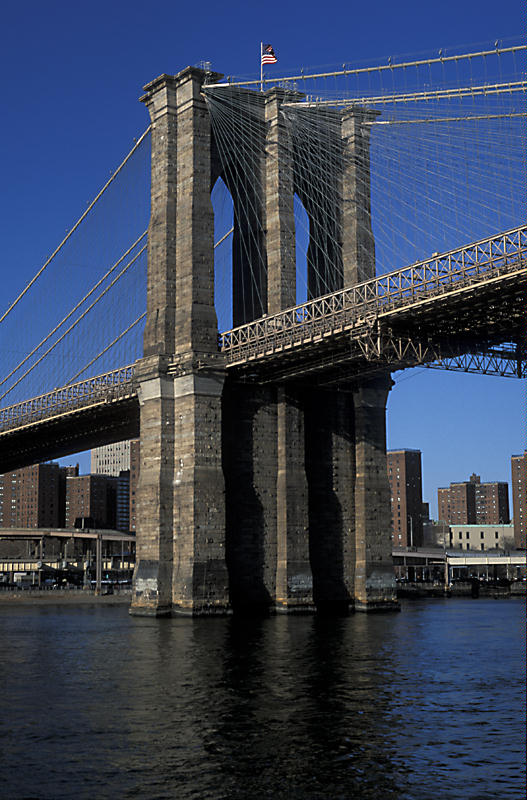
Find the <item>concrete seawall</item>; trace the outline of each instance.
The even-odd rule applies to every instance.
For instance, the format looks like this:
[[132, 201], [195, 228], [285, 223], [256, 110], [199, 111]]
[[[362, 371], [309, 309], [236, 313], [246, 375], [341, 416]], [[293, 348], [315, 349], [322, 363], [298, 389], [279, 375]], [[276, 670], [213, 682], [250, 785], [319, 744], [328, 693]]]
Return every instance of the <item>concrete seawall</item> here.
[[28, 589], [18, 590], [12, 590], [0, 591], [0, 606], [19, 605], [84, 605], [129, 605], [131, 601], [131, 591], [121, 591], [117, 593], [106, 595], [95, 595], [94, 590], [37, 590]]

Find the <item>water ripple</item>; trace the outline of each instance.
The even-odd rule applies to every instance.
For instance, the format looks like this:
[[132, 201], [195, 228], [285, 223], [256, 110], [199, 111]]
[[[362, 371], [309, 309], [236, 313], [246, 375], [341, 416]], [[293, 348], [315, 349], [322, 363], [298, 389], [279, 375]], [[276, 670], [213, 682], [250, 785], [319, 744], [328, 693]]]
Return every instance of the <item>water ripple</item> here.
[[522, 601], [460, 600], [407, 603], [400, 615], [356, 616], [338, 620], [278, 617], [254, 622], [235, 620], [154, 620], [129, 618], [126, 608], [82, 609], [0, 608], [0, 630], [5, 647], [0, 665], [0, 685], [3, 689], [0, 742], [3, 755], [0, 773], [2, 799], [37, 797], [41, 800], [112, 798], [239, 800], [266, 798], [352, 800], [519, 800], [523, 795], [525, 769], [524, 732], [525, 680]]

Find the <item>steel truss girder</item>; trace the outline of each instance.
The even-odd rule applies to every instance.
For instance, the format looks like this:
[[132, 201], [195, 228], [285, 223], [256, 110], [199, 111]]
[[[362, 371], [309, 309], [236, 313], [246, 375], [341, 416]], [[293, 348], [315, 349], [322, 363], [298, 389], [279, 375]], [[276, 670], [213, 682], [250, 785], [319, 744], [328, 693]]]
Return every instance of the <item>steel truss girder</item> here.
[[379, 372], [393, 372], [418, 366], [436, 369], [514, 378], [527, 377], [527, 360], [515, 345], [510, 344], [488, 347], [477, 347], [465, 341], [442, 341], [424, 340], [414, 335], [396, 334], [389, 330], [383, 330], [380, 324], [376, 323], [369, 329], [363, 328], [360, 335], [351, 334], [346, 347], [336, 352], [327, 352], [305, 362], [298, 362], [294, 358], [284, 362], [277, 368], [262, 372], [243, 370], [240, 377], [251, 382], [268, 383], [279, 381], [308, 379], [320, 385], [330, 385], [353, 382]]
[[449, 358], [444, 356], [441, 361], [428, 363], [423, 365], [428, 368], [469, 373], [504, 377], [527, 378], [527, 361], [515, 360], [497, 353], [471, 353], [463, 354]]
[[509, 344], [490, 348], [484, 348], [474, 351], [467, 351], [467, 344], [451, 342], [447, 345], [428, 341], [424, 342], [409, 336], [400, 336], [378, 330], [365, 335], [355, 342], [365, 360], [370, 363], [377, 363], [384, 368], [389, 367], [392, 371], [417, 366], [424, 366], [429, 368], [505, 377], [522, 378], [527, 377], [527, 361], [517, 347]]
[[220, 349], [226, 355], [226, 367], [247, 364], [252, 361], [265, 360], [289, 349], [301, 348], [306, 344], [347, 331], [356, 330], [382, 316], [421, 311], [426, 307], [431, 311], [431, 304], [450, 296], [458, 296], [505, 279], [526, 286], [527, 225], [514, 229], [449, 252], [435, 255], [430, 259], [378, 277], [251, 322], [220, 335]]

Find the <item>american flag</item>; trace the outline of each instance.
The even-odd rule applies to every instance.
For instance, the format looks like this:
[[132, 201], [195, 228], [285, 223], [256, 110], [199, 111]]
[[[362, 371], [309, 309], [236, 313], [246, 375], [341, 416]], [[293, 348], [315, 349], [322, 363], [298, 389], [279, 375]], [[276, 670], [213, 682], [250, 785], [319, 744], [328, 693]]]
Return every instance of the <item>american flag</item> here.
[[262, 65], [267, 64], [273, 64], [277, 62], [277, 59], [275, 55], [273, 47], [269, 44], [262, 44], [261, 63]]

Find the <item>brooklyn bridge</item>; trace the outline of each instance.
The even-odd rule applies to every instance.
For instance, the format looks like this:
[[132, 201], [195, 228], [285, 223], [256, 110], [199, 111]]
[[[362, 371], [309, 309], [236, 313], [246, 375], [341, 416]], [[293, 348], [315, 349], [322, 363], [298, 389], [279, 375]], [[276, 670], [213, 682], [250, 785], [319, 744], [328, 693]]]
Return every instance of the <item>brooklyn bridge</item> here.
[[386, 404], [394, 372], [418, 365], [517, 379], [525, 377], [526, 228], [523, 207], [525, 80], [516, 62], [527, 48], [519, 46], [317, 74], [303, 73], [263, 82], [228, 79], [204, 65], [156, 78], [143, 89], [150, 125], [66, 237], [1, 315], [0, 472], [128, 438], [140, 437], [141, 461], [138, 503], [137, 556], [131, 612], [137, 614], [222, 614], [231, 612], [397, 609], [391, 550], [390, 496], [386, 468]]

